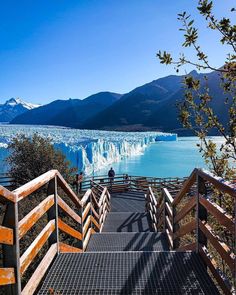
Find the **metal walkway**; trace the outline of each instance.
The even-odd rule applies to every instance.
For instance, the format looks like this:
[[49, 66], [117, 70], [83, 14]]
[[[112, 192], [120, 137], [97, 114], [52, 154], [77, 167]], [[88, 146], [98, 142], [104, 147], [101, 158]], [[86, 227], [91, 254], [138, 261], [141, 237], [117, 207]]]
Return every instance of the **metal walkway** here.
[[167, 239], [164, 233], [153, 233], [149, 217], [144, 211], [145, 205], [145, 199], [143, 194], [127, 192], [129, 193], [115, 194], [111, 196], [111, 211], [108, 215], [102, 233], [93, 234], [90, 240], [86, 253], [74, 253], [60, 254], [56, 259], [48, 273], [38, 294], [49, 294], [50, 289], [57, 294], [142, 294], [220, 294], [211, 279], [207, 273], [206, 269], [196, 253], [192, 252], [181, 252], [169, 251]]

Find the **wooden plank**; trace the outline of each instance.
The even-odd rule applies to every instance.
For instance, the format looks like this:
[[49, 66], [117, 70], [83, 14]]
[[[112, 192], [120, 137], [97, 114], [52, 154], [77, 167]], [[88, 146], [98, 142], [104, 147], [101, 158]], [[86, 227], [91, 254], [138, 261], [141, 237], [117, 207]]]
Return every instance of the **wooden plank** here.
[[93, 190], [91, 194], [92, 198], [92, 205], [94, 201], [94, 205], [97, 207], [95, 208], [99, 208], [99, 205], [97, 200], [95, 196]]
[[169, 231], [170, 230], [166, 229], [166, 232], [169, 244], [170, 244], [171, 249], [173, 249], [173, 241], [172, 236]]
[[195, 228], [196, 230], [196, 221], [194, 218], [193, 220], [186, 224], [181, 226], [177, 232], [175, 233], [174, 234], [174, 239], [179, 238], [183, 236], [188, 233], [192, 232]]
[[55, 244], [53, 244], [49, 249], [40, 263], [29, 280], [21, 293], [21, 295], [30, 295], [34, 294], [34, 293], [41, 281], [48, 269], [57, 253], [57, 245]]
[[200, 204], [204, 206], [210, 214], [211, 214], [217, 219], [220, 224], [224, 226], [233, 234], [234, 234], [234, 223], [230, 218], [225, 215], [224, 211], [220, 207], [215, 204], [210, 202], [206, 199], [200, 196], [199, 200]]
[[91, 206], [92, 213], [98, 221], [99, 218], [99, 215], [96, 211], [92, 205]]
[[57, 181], [60, 186], [67, 195], [74, 203], [76, 206], [80, 208], [82, 205], [82, 203], [78, 197], [67, 183], [59, 172], [57, 172]]
[[167, 212], [169, 217], [172, 218], [173, 218], [173, 214], [172, 209], [168, 203], [166, 202], [165, 204], [166, 208], [166, 212]]
[[0, 286], [14, 284], [16, 283], [15, 276], [14, 268], [0, 268]]
[[29, 182], [13, 191], [13, 192], [17, 197], [17, 201], [19, 201], [26, 197], [40, 188], [47, 183], [57, 175], [58, 171], [56, 170], [51, 170], [47, 172]]
[[198, 169], [197, 172], [197, 174], [214, 185], [216, 188], [222, 192], [226, 193], [236, 198], [236, 190], [225, 183], [220, 180], [222, 179], [217, 179], [217, 177], [212, 176], [207, 173], [206, 173], [200, 169]]
[[89, 199], [92, 192], [92, 190], [90, 189], [88, 189], [81, 200], [82, 207], [83, 206], [86, 204]]
[[74, 237], [79, 240], [82, 240], [82, 234], [65, 223], [59, 218], [58, 219], [58, 226], [60, 230]]
[[40, 250], [46, 242], [51, 234], [55, 229], [55, 220], [51, 220], [44, 228], [28, 248], [23, 254], [20, 258], [20, 268], [21, 274], [23, 274], [36, 256]]
[[89, 227], [91, 227], [91, 216], [89, 216], [86, 221], [83, 227], [83, 232], [82, 230], [83, 236], [84, 238], [86, 234]]
[[0, 196], [1, 196], [5, 199], [11, 202], [14, 202], [15, 203], [17, 199], [17, 196], [15, 195], [16, 194], [10, 191], [6, 188], [1, 185], [0, 186]]
[[104, 207], [108, 205], [107, 204], [106, 195], [105, 196], [102, 203], [99, 208], [99, 215], [101, 216], [104, 211]]
[[88, 231], [86, 236], [83, 242], [83, 251], [85, 251], [87, 247], [89, 241], [92, 233], [92, 229], [91, 227]]
[[102, 194], [98, 203], [98, 205], [100, 208], [102, 204], [104, 199], [105, 199], [106, 195], [106, 190], [108, 189], [105, 188], [102, 193]]
[[14, 240], [13, 233], [13, 229], [7, 227], [1, 226], [0, 227], [0, 243], [2, 244], [13, 245]]
[[21, 239], [43, 215], [54, 205], [54, 195], [50, 195], [31, 211], [20, 221], [19, 222], [19, 238]]
[[155, 204], [153, 205], [157, 205], [157, 201], [153, 192], [150, 186], [149, 188], [150, 195], [152, 202]]
[[166, 218], [166, 224], [169, 230], [169, 232], [172, 236], [173, 232], [173, 228], [170, 221], [168, 216], [164, 217]]
[[169, 192], [166, 188], [163, 188], [163, 192], [166, 200], [171, 204], [172, 204], [174, 200], [170, 193]]
[[217, 238], [213, 233], [209, 225], [204, 225], [199, 219], [199, 226], [201, 230], [211, 243], [214, 247], [218, 253], [222, 258], [228, 265], [232, 273], [234, 273], [235, 269], [234, 270], [235, 264], [234, 260], [230, 255], [230, 253], [228, 253], [218, 240]]
[[[107, 203], [105, 203], [100, 207], [99, 211], [99, 215], [101, 216], [107, 208]], [[100, 217], [100, 218], [101, 218], [102, 217]]]
[[81, 224], [81, 217], [76, 213], [75, 212], [69, 205], [67, 205], [65, 201], [58, 196], [57, 199], [58, 197], [58, 204], [63, 211], [67, 213], [70, 217], [80, 224]]
[[83, 223], [86, 218], [88, 214], [89, 212], [90, 214], [91, 205], [90, 201], [86, 206], [84, 210], [83, 208], [82, 217], [82, 221]]
[[182, 252], [189, 251], [195, 251], [196, 249], [196, 243], [190, 243], [192, 244], [188, 244], [178, 248], [178, 249], [175, 250], [179, 252], [184, 251]]
[[224, 293], [224, 294], [228, 295], [232, 295], [232, 294], [228, 287], [225, 283], [223, 279], [220, 275], [216, 268], [215, 267], [211, 260], [206, 253], [202, 248], [203, 247], [199, 246], [199, 252], [202, 258], [205, 263], [209, 268], [212, 274], [218, 283], [220, 287]]
[[177, 205], [183, 197], [189, 190], [191, 187], [196, 181], [196, 177], [197, 169], [194, 169], [190, 176], [183, 184], [181, 189], [177, 194], [175, 197], [174, 201], [173, 202], [174, 205]]
[[174, 218], [174, 223], [176, 223], [180, 221], [182, 219], [195, 207], [196, 203], [196, 199], [193, 195], [193, 197], [191, 197], [187, 203]]
[[60, 241], [59, 246], [60, 253], [78, 253], [82, 252], [82, 249], [75, 247], [69, 245], [61, 242]]

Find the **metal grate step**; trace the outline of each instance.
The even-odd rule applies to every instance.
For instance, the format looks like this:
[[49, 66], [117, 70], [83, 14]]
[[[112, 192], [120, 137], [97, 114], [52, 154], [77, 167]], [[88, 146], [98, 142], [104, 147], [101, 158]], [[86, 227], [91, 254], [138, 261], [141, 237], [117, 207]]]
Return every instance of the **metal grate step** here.
[[98, 233], [92, 235], [89, 242], [87, 250], [88, 252], [92, 252], [99, 251], [97, 252], [116, 251], [165, 251], [169, 250], [166, 234], [162, 233]]
[[77, 254], [73, 253], [61, 254], [57, 257], [46, 278], [38, 294], [43, 295], [49, 294], [49, 288], [59, 295], [70, 294], [137, 294], [187, 294], [201, 294], [214, 295], [219, 294], [216, 288], [207, 273], [201, 261], [196, 253], [186, 252], [124, 252], [88, 253]]
[[111, 196], [111, 211], [114, 212], [144, 212], [145, 208], [145, 198], [143, 193], [140, 193], [127, 192], [123, 193], [113, 193]]
[[149, 214], [144, 212], [143, 213], [125, 212], [112, 212], [107, 215], [107, 216], [102, 232], [148, 232], [152, 231], [151, 224], [149, 216]]

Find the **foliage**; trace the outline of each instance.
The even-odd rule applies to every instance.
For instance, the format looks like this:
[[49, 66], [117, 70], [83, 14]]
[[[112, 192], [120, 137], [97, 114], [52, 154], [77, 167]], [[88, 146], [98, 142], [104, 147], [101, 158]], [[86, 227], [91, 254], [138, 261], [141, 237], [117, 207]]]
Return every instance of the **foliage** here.
[[[198, 42], [199, 34], [198, 30], [194, 25], [194, 20], [185, 12], [178, 14], [178, 19], [182, 24], [181, 30], [184, 34], [184, 38], [183, 47], [189, 47], [194, 48], [196, 60], [189, 59], [183, 54], [176, 60], [166, 51], [157, 53], [157, 56], [162, 64], [173, 65], [178, 73], [179, 68], [187, 64], [194, 66], [199, 70], [212, 70], [218, 73], [225, 96], [223, 98], [228, 110], [227, 124], [221, 122], [212, 107], [215, 98], [210, 95], [206, 75], [202, 82], [190, 75], [186, 76], [184, 80], [185, 93], [184, 98], [178, 105], [180, 111], [179, 118], [185, 128], [191, 129], [200, 139], [199, 149], [211, 170], [217, 175], [229, 179], [235, 176], [235, 171], [232, 164], [236, 163], [236, 25], [231, 23], [231, 19], [224, 17], [217, 19], [213, 12], [213, 1], [205, 0], [199, 0], [197, 8], [199, 12], [207, 22], [209, 30], [214, 30], [218, 32], [222, 46], [228, 46], [229, 52], [226, 58], [225, 63], [220, 69], [216, 68], [210, 64], [208, 56], [202, 49]], [[224, 142], [218, 150], [216, 143], [207, 137], [209, 132], [214, 129], [220, 135], [224, 137]], [[234, 14], [236, 10], [232, 8], [230, 13]]]
[[27, 182], [52, 169], [57, 169], [69, 183], [72, 181], [73, 173], [75, 175], [76, 169], [70, 167], [70, 163], [66, 161], [66, 157], [59, 151], [54, 149], [53, 145], [51, 143], [50, 139], [41, 138], [36, 132], [31, 139], [26, 137], [25, 135], [19, 135], [14, 138], [13, 139], [9, 146], [11, 153], [7, 160], [10, 165], [10, 172], [11, 176], [15, 179], [17, 185], [21, 185]]

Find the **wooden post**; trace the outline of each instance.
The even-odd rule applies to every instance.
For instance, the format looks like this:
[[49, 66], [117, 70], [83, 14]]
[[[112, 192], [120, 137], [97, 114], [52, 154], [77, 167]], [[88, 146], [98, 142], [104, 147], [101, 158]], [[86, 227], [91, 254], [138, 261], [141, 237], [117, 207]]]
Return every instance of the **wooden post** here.
[[166, 206], [165, 205], [166, 199], [163, 189], [162, 191], [162, 199], [164, 203], [163, 214], [163, 232], [166, 232]]
[[4, 267], [14, 267], [15, 271], [16, 282], [14, 285], [10, 285], [6, 286], [5, 287], [6, 294], [16, 295], [20, 295], [21, 293], [21, 286], [20, 263], [20, 256], [19, 237], [18, 214], [18, 204], [17, 202], [15, 203], [8, 203], [6, 207], [6, 212], [3, 221], [3, 226], [5, 226], [9, 228], [12, 228], [14, 233], [14, 244], [12, 245], [6, 245], [4, 244], [2, 245], [3, 249], [3, 263]]
[[175, 232], [177, 232], [180, 227], [178, 223], [174, 223], [174, 219], [176, 215], [176, 207], [173, 203], [172, 205], [172, 224], [173, 232], [172, 236], [173, 242], [173, 250], [179, 248], [180, 244], [180, 240], [179, 238], [173, 239]]
[[200, 204], [199, 200], [200, 196], [206, 198], [207, 194], [207, 192], [204, 180], [203, 179], [203, 178], [198, 175], [197, 176], [197, 193], [196, 212], [196, 251], [198, 254], [199, 250], [199, 245], [207, 247], [207, 239], [203, 232], [200, 230], [199, 225], [199, 221], [207, 221], [207, 209], [203, 206]]
[[50, 236], [48, 239], [49, 243], [50, 246], [55, 243], [57, 244], [57, 252], [59, 255], [59, 238], [58, 219], [58, 209], [57, 190], [57, 179], [56, 177], [52, 179], [51, 179], [48, 185], [47, 194], [48, 195], [54, 195], [54, 205], [47, 211], [48, 221], [55, 219], [55, 230]]

